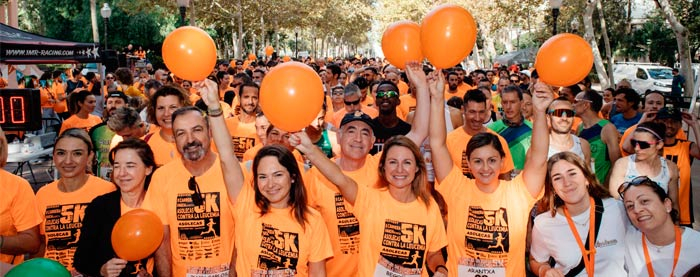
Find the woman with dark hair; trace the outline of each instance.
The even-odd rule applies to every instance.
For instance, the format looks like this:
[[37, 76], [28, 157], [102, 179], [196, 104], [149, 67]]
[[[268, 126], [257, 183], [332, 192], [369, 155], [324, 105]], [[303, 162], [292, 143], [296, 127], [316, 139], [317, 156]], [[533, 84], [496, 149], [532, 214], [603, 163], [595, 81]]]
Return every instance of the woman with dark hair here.
[[533, 104], [532, 142], [522, 172], [509, 181], [500, 180], [499, 175], [505, 163], [505, 150], [496, 134], [485, 132], [479, 133], [472, 137], [466, 146], [465, 157], [475, 179], [470, 179], [464, 176], [461, 168], [454, 165], [446, 144], [446, 132], [444, 116], [444, 78], [440, 75], [431, 85], [430, 143], [436, 180], [436, 189], [444, 196], [448, 209], [448, 227], [447, 234], [449, 242], [447, 268], [451, 275], [464, 275], [468, 272], [491, 272], [493, 276], [525, 276], [526, 235], [530, 210], [542, 192], [545, 178], [549, 135], [546, 119], [546, 111], [553, 98], [553, 93], [549, 85], [539, 82], [534, 85]]
[[661, 186], [668, 194], [674, 205], [674, 209], [678, 209], [679, 170], [677, 165], [672, 161], [668, 160], [662, 156], [664, 147], [664, 141], [663, 137], [666, 132], [666, 128], [664, 124], [651, 122], [645, 122], [638, 124], [631, 136], [630, 143], [636, 151], [632, 155], [617, 160], [613, 167], [610, 177], [609, 186], [610, 192], [615, 198], [619, 198], [617, 191], [618, 187], [624, 182], [628, 182], [639, 176], [647, 176]]
[[96, 104], [96, 98], [89, 91], [82, 89], [74, 92], [69, 96], [69, 108], [72, 115], [63, 122], [61, 127], [60, 134], [65, 130], [72, 128], [78, 128], [83, 129], [87, 132], [92, 127], [102, 122], [101, 118], [90, 113], [94, 111]]
[[141, 208], [147, 206], [143, 201], [153, 172], [156, 167], [153, 154], [150, 148], [142, 139], [128, 138], [117, 145], [109, 152], [109, 160], [113, 167], [112, 176], [113, 181], [119, 189], [115, 191], [95, 198], [86, 208], [81, 231], [81, 237], [78, 243], [74, 258], [74, 265], [77, 271], [87, 276], [136, 276], [143, 272], [153, 273], [153, 259], [150, 258], [135, 262], [128, 262], [117, 257], [111, 243], [111, 233], [113, 228], [120, 216], [134, 209]]
[[153, 151], [155, 156], [156, 164], [160, 166], [173, 159], [179, 157], [179, 153], [176, 148], [172, 127], [172, 115], [177, 109], [187, 106], [192, 106], [186, 93], [180, 86], [174, 85], [165, 85], [156, 91], [151, 97], [147, 107], [148, 122], [160, 127], [153, 132], [145, 136], [144, 139], [149, 145]]
[[56, 141], [53, 153], [53, 160], [61, 178], [41, 188], [36, 194], [39, 211], [43, 218], [40, 230], [42, 236], [40, 249], [36, 256], [56, 260], [76, 275], [73, 266], [74, 254], [81, 237], [81, 230], [83, 218], [83, 212], [86, 206], [96, 197], [115, 190], [114, 184], [88, 173], [88, 166], [93, 163], [94, 151], [91, 140], [86, 131], [75, 128], [63, 131]]
[[197, 85], [208, 108], [209, 122], [216, 146], [219, 152], [224, 179], [234, 212], [236, 256], [235, 265], [237, 274], [247, 276], [326, 276], [325, 261], [333, 255], [328, 232], [320, 213], [308, 207], [307, 195], [301, 171], [292, 152], [284, 146], [277, 144], [268, 145], [260, 149], [253, 160], [253, 181], [245, 180], [239, 163], [234, 153], [232, 142], [223, 117], [223, 111], [219, 102], [217, 84], [210, 80], [205, 80]]
[[672, 208], [672, 201], [661, 186], [645, 176], [640, 176], [630, 181], [625, 183], [620, 187], [619, 192], [628, 216], [631, 222], [636, 228], [629, 228], [625, 240], [625, 262], [630, 276], [682, 276], [695, 266], [700, 264], [700, 233], [690, 228], [680, 227], [675, 224], [678, 220], [678, 211]]
[[[547, 163], [547, 177], [545, 181], [545, 190], [542, 204], [550, 212], [541, 214], [535, 217], [530, 252], [530, 265], [532, 272], [539, 276], [626, 276], [624, 265], [624, 239], [627, 223], [621, 203], [611, 198], [606, 189], [599, 184], [595, 174], [591, 171], [584, 160], [572, 152], [561, 152], [552, 156]], [[550, 264], [550, 258], [555, 261]]]
[[118, 85], [121, 89], [127, 96], [134, 97], [138, 96], [141, 97], [145, 97], [141, 91], [134, 85], [134, 76], [131, 71], [131, 70], [127, 68], [121, 67], [116, 70], [115, 73], [118, 83], [119, 81]]

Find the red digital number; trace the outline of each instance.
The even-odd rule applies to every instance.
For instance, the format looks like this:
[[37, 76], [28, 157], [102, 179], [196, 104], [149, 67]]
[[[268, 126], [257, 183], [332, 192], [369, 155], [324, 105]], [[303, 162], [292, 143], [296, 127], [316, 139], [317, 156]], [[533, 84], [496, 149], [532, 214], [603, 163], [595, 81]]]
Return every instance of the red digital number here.
[[10, 96], [11, 108], [10, 106], [11, 112], [11, 122], [15, 124], [22, 124], [26, 123], [26, 118], [24, 102], [24, 97], [22, 96], [12, 96], [11, 98]]
[[0, 124], [4, 124], [6, 122], [5, 115], [5, 99], [4, 97], [0, 97]]

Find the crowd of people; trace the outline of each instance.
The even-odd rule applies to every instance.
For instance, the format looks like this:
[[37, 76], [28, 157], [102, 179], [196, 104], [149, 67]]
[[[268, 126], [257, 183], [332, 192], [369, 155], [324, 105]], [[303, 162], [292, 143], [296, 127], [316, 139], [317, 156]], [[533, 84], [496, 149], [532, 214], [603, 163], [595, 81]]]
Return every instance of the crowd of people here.
[[[302, 130], [282, 130], [269, 121], [259, 104], [260, 86], [267, 72], [282, 61], [220, 61], [207, 79], [200, 81], [183, 80], [163, 69], [135, 71], [125, 67], [101, 76], [78, 69], [45, 73], [34, 85], [41, 90], [44, 117], [60, 118], [62, 123], [52, 156], [60, 178], [33, 192], [26, 180], [0, 169], [0, 275], [30, 256], [57, 260], [75, 276], [475, 276], [681, 276], [700, 273], [700, 232], [693, 230], [693, 199], [690, 181], [692, 160], [700, 157], [700, 145], [687, 139], [700, 137], [698, 117], [675, 108], [666, 92], [650, 91], [641, 96], [624, 80], [600, 93], [592, 89], [590, 79], [564, 88], [541, 83], [535, 70], [513, 66], [468, 71], [460, 66], [440, 70], [420, 62], [409, 62], [403, 70], [375, 59], [352, 58], [329, 60], [303, 60], [319, 74], [325, 93], [323, 107], [292, 107], [288, 109], [320, 109], [317, 117]], [[141, 261], [126, 261], [116, 255], [110, 239], [112, 228], [121, 215], [136, 208], [150, 210], [161, 219], [164, 237], [158, 250]], [[8, 153], [6, 136], [0, 131], [0, 166], [4, 167]], [[693, 136], [681, 129], [685, 122]]]

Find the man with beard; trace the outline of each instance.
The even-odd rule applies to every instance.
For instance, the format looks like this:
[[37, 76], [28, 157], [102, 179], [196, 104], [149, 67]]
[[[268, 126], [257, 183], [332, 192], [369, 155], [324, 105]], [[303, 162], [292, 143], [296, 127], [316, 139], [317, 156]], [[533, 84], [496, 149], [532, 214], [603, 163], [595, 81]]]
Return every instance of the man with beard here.
[[590, 165], [590, 144], [584, 139], [570, 133], [573, 124], [574, 114], [573, 106], [564, 96], [556, 99], [551, 103], [547, 112], [547, 117], [550, 128], [550, 143], [548, 153], [548, 158], [560, 152], [568, 151], [578, 155], [580, 157], [585, 161], [587, 165]]
[[446, 100], [450, 99], [451, 97], [456, 96], [460, 98], [464, 98], [464, 93], [460, 94], [459, 87], [460, 81], [457, 73], [453, 71], [449, 71], [446, 76], [447, 82], [447, 88], [444, 94]]
[[[179, 109], [172, 114], [172, 124], [176, 147], [181, 156], [159, 168], [153, 175], [151, 184], [144, 201], [151, 204], [151, 209], [160, 219], [163, 224], [164, 235], [162, 243], [156, 252], [156, 266], [160, 276], [227, 276], [232, 273], [231, 265], [234, 241], [233, 230], [234, 225], [230, 202], [224, 183], [220, 159], [211, 149], [211, 134], [207, 115], [196, 107], [187, 106]], [[219, 108], [215, 110], [209, 110], [209, 115], [213, 117], [223, 116], [223, 111]], [[216, 93], [216, 84], [209, 83], [206, 88], [212, 93]], [[214, 222], [210, 224], [196, 224], [199, 222]]]
[[109, 118], [118, 108], [125, 107], [128, 101], [128, 97], [121, 91], [111, 91], [107, 96], [105, 106], [103, 113], [103, 122], [100, 123], [92, 127], [89, 132], [90, 137], [95, 148], [95, 154], [96, 162], [91, 171], [97, 176], [106, 180], [110, 180], [110, 176], [112, 167], [109, 161], [109, 154], [111, 142], [116, 133], [108, 127], [106, 123]]
[[399, 89], [395, 83], [388, 81], [381, 81], [377, 88], [376, 103], [379, 110], [379, 114], [376, 118], [372, 119], [373, 125], [373, 131], [376, 139], [373, 147], [369, 154], [373, 155], [381, 151], [384, 143], [388, 139], [397, 135], [406, 135], [411, 129], [411, 125], [402, 120], [397, 116], [396, 109], [400, 103], [399, 96]]
[[255, 83], [250, 82], [241, 84], [239, 88], [240, 94], [240, 102], [241, 110], [238, 115], [226, 119], [226, 123], [234, 145], [234, 151], [237, 158], [241, 161], [245, 152], [260, 142], [256, 134], [255, 121], [258, 110], [258, 106], [259, 86]]

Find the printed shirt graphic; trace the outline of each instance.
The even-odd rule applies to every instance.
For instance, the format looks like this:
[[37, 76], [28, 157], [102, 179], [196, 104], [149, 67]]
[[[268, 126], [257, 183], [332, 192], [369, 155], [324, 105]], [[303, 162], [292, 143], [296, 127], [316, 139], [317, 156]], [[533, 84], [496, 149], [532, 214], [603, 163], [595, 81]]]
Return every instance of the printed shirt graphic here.
[[188, 170], [184, 166], [180, 158], [156, 170], [152, 179], [151, 186], [147, 192], [146, 199], [150, 204], [152, 209], [160, 218], [163, 224], [169, 225], [172, 257], [173, 276], [226, 276], [230, 271], [229, 265], [234, 243], [234, 228], [232, 210], [224, 182], [218, 157], [206, 172], [195, 179], [199, 185], [204, 204], [198, 206], [193, 203], [192, 198], [193, 191], [188, 189], [188, 181], [191, 176]]
[[235, 154], [239, 161], [242, 161], [244, 153], [249, 149], [254, 147], [259, 140], [257, 136], [254, 122], [248, 123], [241, 123], [236, 115], [230, 118], [226, 119], [226, 124], [233, 142], [234, 150]]
[[503, 120], [500, 120], [488, 125], [488, 128], [494, 131], [503, 137], [508, 143], [510, 150], [513, 155], [513, 162], [516, 170], [522, 170], [524, 166], [526, 154], [531, 144], [532, 128], [532, 122], [525, 120], [519, 127], [510, 127], [503, 122]]
[[449, 240], [447, 267], [449, 272], [458, 272], [459, 276], [523, 276], [525, 272], [525, 243], [528, 219], [531, 208], [536, 200], [528, 191], [522, 179], [522, 175], [517, 175], [513, 181], [501, 181], [497, 189], [491, 193], [484, 193], [477, 188], [474, 180], [465, 178], [458, 167], [453, 167], [447, 177], [441, 182], [436, 184], [436, 188], [445, 198], [448, 208], [448, 226], [447, 233]]
[[294, 218], [291, 208], [280, 209], [272, 208], [264, 216], [260, 216], [260, 210], [255, 203], [254, 192], [251, 182], [247, 180], [234, 206], [234, 214], [236, 222], [236, 249], [237, 253], [236, 266], [236, 273], [245, 276], [269, 277], [296, 276], [309, 276], [309, 262], [322, 262], [333, 255], [328, 232], [321, 216], [316, 210], [310, 209], [307, 215], [307, 221], [304, 229]]
[[[461, 168], [463, 175], [473, 179], [473, 176], [468, 164], [468, 159], [466, 155], [466, 148], [468, 143], [472, 136], [471, 136], [462, 128], [458, 128], [448, 133], [446, 140], [446, 144], [454, 165]], [[514, 168], [512, 155], [509, 148], [505, 147], [504, 150], [505, 154], [504, 161], [504, 165], [502, 168], [500, 173], [506, 173], [512, 171]], [[507, 145], [506, 140], [491, 129], [486, 129], [487, 132], [497, 135], [502, 145]]]
[[358, 276], [429, 276], [424, 262], [428, 253], [438, 251], [448, 243], [443, 222], [437, 204], [431, 198], [429, 206], [418, 200], [408, 203], [401, 203], [397, 201], [389, 194], [388, 190], [367, 188], [360, 186], [354, 208], [354, 212], [360, 222], [361, 232]]
[[104, 122], [93, 127], [89, 133], [93, 144], [95, 148], [95, 157], [97, 162], [96, 166], [95, 175], [105, 180], [110, 180], [112, 170], [112, 166], [109, 161], [110, 144], [115, 134]]
[[[305, 181], [310, 206], [314, 207], [320, 212], [327, 227], [333, 249], [334, 257], [326, 262], [326, 271], [329, 276], [350, 276], [356, 274], [359, 258], [360, 236], [360, 228], [358, 219], [352, 211], [353, 207], [341, 195], [337, 187], [314, 167], [309, 172]], [[355, 171], [342, 171], [361, 186], [374, 187], [379, 178], [377, 169], [379, 160], [378, 156], [372, 156], [368, 155], [362, 168]]]
[[73, 258], [80, 236], [80, 230], [87, 206], [96, 197], [113, 191], [117, 188], [111, 183], [91, 175], [83, 186], [76, 191], [68, 193], [60, 191], [58, 187], [58, 181], [53, 182], [41, 188], [37, 193], [37, 203], [40, 214], [45, 218], [41, 226], [41, 234], [45, 235], [46, 248], [44, 257], [58, 261], [69, 270], [73, 270]]

